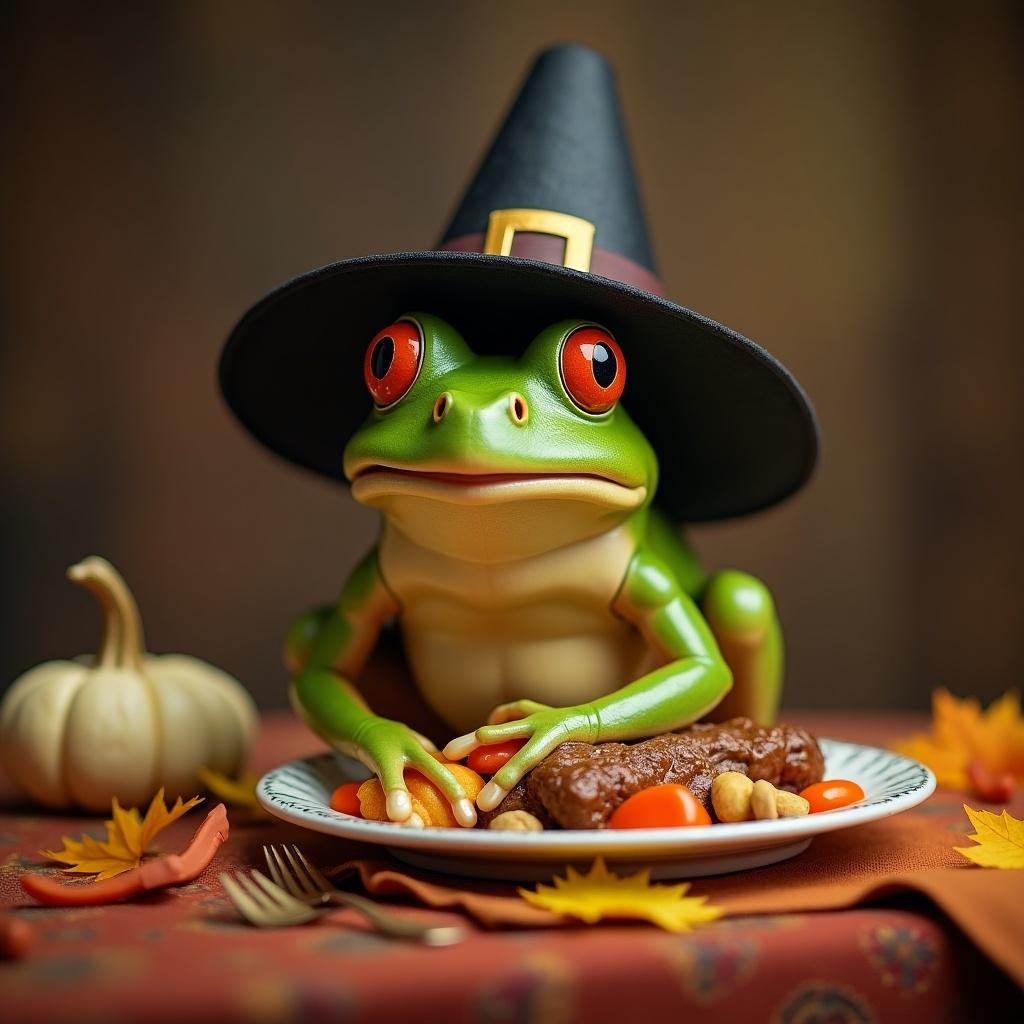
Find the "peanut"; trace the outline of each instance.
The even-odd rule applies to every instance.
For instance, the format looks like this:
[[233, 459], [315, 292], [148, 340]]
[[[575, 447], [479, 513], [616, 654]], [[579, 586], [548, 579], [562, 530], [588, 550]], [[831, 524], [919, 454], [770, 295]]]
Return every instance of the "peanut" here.
[[806, 799], [794, 793], [779, 790], [776, 794], [776, 804], [779, 817], [785, 818], [803, 816], [809, 814], [810, 804]]
[[802, 816], [808, 814], [810, 805], [807, 800], [795, 794], [779, 790], [765, 780], [752, 781], [740, 772], [724, 772], [715, 778], [712, 785], [712, 802], [718, 821], [725, 823], [741, 822], [753, 819], [764, 820]]
[[543, 826], [539, 819], [532, 814], [524, 810], [519, 809], [504, 812], [493, 818], [488, 826], [490, 830], [505, 831], [514, 831], [537, 832], [543, 830]]
[[720, 822], [739, 822], [748, 820], [752, 817], [751, 808], [751, 801], [754, 785], [746, 776], [738, 772], [726, 772], [719, 774], [712, 782], [712, 802], [716, 815]]
[[777, 819], [778, 815], [776, 800], [778, 792], [774, 786], [765, 780], [758, 780], [753, 785], [750, 804], [754, 817], [759, 820]]

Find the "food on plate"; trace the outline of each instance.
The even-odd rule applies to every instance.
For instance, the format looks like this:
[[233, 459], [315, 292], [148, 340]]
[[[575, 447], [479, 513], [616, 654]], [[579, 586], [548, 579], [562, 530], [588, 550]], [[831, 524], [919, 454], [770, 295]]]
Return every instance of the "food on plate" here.
[[717, 819], [722, 822], [733, 823], [749, 820], [753, 815], [751, 804], [754, 784], [745, 774], [730, 771], [719, 774], [714, 780], [712, 786], [712, 803]]
[[[863, 800], [862, 788], [846, 779], [823, 782], [824, 759], [817, 741], [803, 729], [782, 724], [765, 728], [742, 716], [719, 724], [702, 723], [633, 744], [564, 742], [521, 780], [495, 809], [481, 815], [477, 825], [495, 831], [542, 831], [548, 829], [686, 827], [794, 817]], [[437, 786], [417, 770], [407, 769], [406, 780], [413, 802], [412, 826], [458, 827], [449, 802]], [[467, 765], [447, 761], [442, 754], [435, 753], [474, 799], [485, 784], [481, 775], [493, 772], [513, 756], [520, 743], [516, 741], [475, 750]], [[381, 785], [377, 779], [340, 786], [331, 797], [332, 807], [373, 820], [389, 821]]]
[[[454, 827], [458, 825], [449, 801], [436, 785], [415, 769], [406, 769], [405, 778], [412, 804], [412, 816], [404, 823], [416, 827]], [[389, 821], [384, 793], [379, 780], [375, 777], [358, 786], [359, 813], [363, 818], [379, 821]], [[484, 785], [484, 780], [475, 772], [464, 765], [445, 761], [440, 754], [434, 754], [455, 776], [471, 799], [475, 799]]]
[[505, 765], [525, 744], [526, 740], [510, 740], [505, 742], [478, 747], [470, 753], [467, 759], [467, 766], [481, 775], [492, 775]]
[[839, 808], [864, 800], [864, 791], [857, 783], [849, 780], [835, 779], [820, 781], [801, 790], [799, 795], [809, 802], [811, 814]]
[[496, 831], [514, 831], [527, 832], [542, 831], [544, 827], [537, 817], [524, 810], [511, 810], [497, 815], [490, 820], [489, 829]]
[[349, 782], [338, 787], [333, 791], [330, 801], [331, 808], [339, 812], [359, 817], [361, 813], [358, 792], [363, 783], [357, 782]]
[[609, 828], [617, 829], [711, 825], [711, 819], [706, 809], [686, 787], [675, 783], [665, 783], [644, 789], [630, 797], [613, 812], [609, 821]]
[[714, 780], [712, 786], [712, 804], [718, 821], [726, 823], [802, 816], [809, 813], [809, 802], [795, 793], [778, 789], [766, 780], [760, 779], [755, 782], [740, 772], [729, 771], [719, 774]]
[[740, 772], [752, 782], [763, 779], [781, 790], [798, 791], [822, 779], [825, 763], [817, 742], [804, 729], [783, 725], [762, 728], [747, 718], [735, 718], [720, 724], [701, 723], [676, 733], [667, 733], [635, 744], [566, 742], [557, 748], [512, 789], [494, 811], [480, 815], [485, 827], [496, 814], [519, 809], [529, 811], [547, 828], [591, 829], [607, 827], [615, 810], [636, 793], [666, 783], [677, 783], [687, 788], [708, 812], [712, 808], [711, 791], [714, 778], [723, 772]]
[[752, 784], [751, 801], [751, 809], [753, 816], [756, 820], [773, 820], [779, 818], [775, 796], [777, 789], [765, 780], [759, 780]]

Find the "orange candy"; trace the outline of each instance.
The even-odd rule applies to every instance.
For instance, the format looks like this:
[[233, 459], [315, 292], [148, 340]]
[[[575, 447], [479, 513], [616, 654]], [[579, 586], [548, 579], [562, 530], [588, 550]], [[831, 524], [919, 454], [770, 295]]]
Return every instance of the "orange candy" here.
[[357, 817], [361, 816], [358, 791], [362, 783], [356, 782], [343, 784], [333, 791], [330, 801], [331, 808], [337, 811]]
[[501, 769], [526, 743], [526, 739], [513, 739], [506, 742], [482, 746], [475, 749], [468, 755], [467, 766], [472, 770], [482, 775], [492, 775]]
[[811, 814], [838, 808], [852, 804], [864, 799], [863, 789], [856, 783], [848, 780], [838, 779], [834, 780], [826, 780], [813, 784], [802, 791], [798, 794], [809, 802]]
[[[448, 800], [441, 790], [415, 769], [406, 768], [405, 779], [411, 798], [413, 813], [418, 814], [426, 827], [460, 827], [453, 814]], [[361, 816], [369, 820], [388, 821], [385, 796], [378, 778], [373, 778], [359, 785], [358, 794]], [[484, 785], [484, 780], [475, 772], [463, 765], [446, 761], [440, 753], [431, 753], [434, 758], [444, 764], [455, 776], [465, 791], [468, 798], [474, 800]]]
[[711, 824], [711, 820], [705, 808], [687, 788], [678, 784], [668, 783], [650, 787], [631, 796], [613, 812], [609, 824], [611, 828], [685, 827]]

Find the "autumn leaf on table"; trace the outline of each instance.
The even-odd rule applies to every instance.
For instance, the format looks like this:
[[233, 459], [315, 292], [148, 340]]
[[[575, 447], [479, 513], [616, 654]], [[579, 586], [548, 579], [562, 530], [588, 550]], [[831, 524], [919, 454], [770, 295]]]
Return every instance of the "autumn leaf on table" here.
[[1005, 810], [999, 815], [964, 805], [964, 809], [975, 829], [975, 833], [967, 836], [978, 845], [967, 847], [954, 847], [958, 852], [982, 867], [1007, 868], [1024, 868], [1024, 822], [1013, 817]]
[[591, 924], [606, 918], [630, 918], [645, 919], [671, 932], [690, 931], [694, 926], [714, 921], [725, 913], [724, 909], [707, 905], [707, 897], [686, 897], [690, 884], [667, 885], [651, 884], [649, 868], [627, 878], [622, 878], [608, 871], [602, 858], [598, 858], [588, 873], [582, 876], [571, 867], [567, 867], [567, 878], [555, 877], [553, 886], [538, 885], [535, 892], [519, 889], [519, 895], [533, 905], [560, 914], [575, 917]]
[[229, 805], [251, 810], [265, 816], [266, 813], [256, 799], [255, 791], [259, 776], [252, 774], [245, 774], [236, 779], [208, 768], [203, 768], [198, 771], [199, 780], [216, 796]]
[[144, 817], [135, 808], [123, 809], [115, 797], [112, 803], [112, 819], [106, 822], [107, 839], [100, 841], [84, 834], [79, 840], [62, 837], [63, 847], [60, 851], [39, 851], [43, 856], [66, 865], [64, 871], [86, 874], [96, 874], [101, 881], [140, 866], [150, 844], [157, 834], [201, 801], [199, 796], [183, 802], [179, 796], [173, 807], [168, 808], [164, 801], [164, 791], [162, 787], [154, 797]]
[[972, 698], [960, 699], [940, 688], [933, 693], [933, 725], [930, 733], [911, 736], [891, 743], [893, 750], [925, 763], [934, 772], [939, 784], [962, 790], [973, 790], [984, 799], [1001, 799], [988, 794], [979, 779], [1001, 780], [1005, 777], [1011, 786], [1024, 782], [1024, 718], [1021, 714], [1020, 697], [1015, 691], [1009, 691], [983, 711], [978, 701]]

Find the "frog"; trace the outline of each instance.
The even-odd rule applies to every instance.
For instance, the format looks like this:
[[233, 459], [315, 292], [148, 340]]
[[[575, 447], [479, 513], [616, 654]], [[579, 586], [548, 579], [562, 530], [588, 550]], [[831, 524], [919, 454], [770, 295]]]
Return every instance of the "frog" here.
[[[736, 569], [704, 570], [681, 528], [657, 505], [659, 459], [628, 410], [627, 365], [631, 340], [583, 316], [558, 320], [523, 341], [519, 355], [477, 354], [455, 325], [428, 311], [410, 310], [376, 333], [366, 348], [362, 369], [373, 407], [338, 454], [355, 500], [380, 514], [380, 535], [343, 584], [336, 602], [305, 613], [292, 624], [284, 643], [292, 706], [333, 749], [357, 758], [381, 780], [388, 818], [397, 825], [422, 826], [408, 792], [406, 771], [420, 772], [443, 793], [459, 826], [474, 827], [480, 811], [494, 811], [519, 780], [563, 742], [631, 741], [678, 729], [705, 717], [720, 719], [742, 714], [766, 724], [777, 714], [783, 671], [783, 638], [772, 595], [760, 579]], [[361, 675], [387, 624], [397, 623], [410, 673], [420, 696], [453, 733], [441, 752], [421, 733], [372, 711], [373, 681]], [[524, 744], [471, 800], [446, 764], [466, 757], [478, 748], [512, 740]]]

